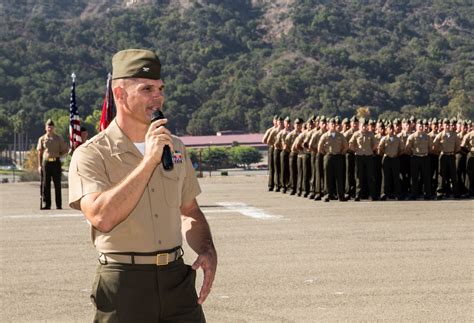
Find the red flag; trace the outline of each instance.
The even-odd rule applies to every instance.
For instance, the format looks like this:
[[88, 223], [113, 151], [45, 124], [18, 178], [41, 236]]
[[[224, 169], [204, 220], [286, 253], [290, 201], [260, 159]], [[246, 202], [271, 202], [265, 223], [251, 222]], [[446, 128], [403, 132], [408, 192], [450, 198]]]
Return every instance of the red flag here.
[[106, 87], [106, 91], [102, 109], [102, 113], [99, 127], [99, 131], [101, 131], [105, 130], [113, 119], [115, 115], [115, 109], [113, 96], [111, 83], [112, 81], [112, 76], [109, 72]]
[[70, 76], [72, 77], [72, 81], [70, 101], [70, 118], [69, 135], [70, 143], [71, 151], [70, 149], [71, 154], [82, 142], [81, 134], [80, 129], [80, 121], [76, 102], [75, 87], [75, 80], [76, 76], [74, 73]]

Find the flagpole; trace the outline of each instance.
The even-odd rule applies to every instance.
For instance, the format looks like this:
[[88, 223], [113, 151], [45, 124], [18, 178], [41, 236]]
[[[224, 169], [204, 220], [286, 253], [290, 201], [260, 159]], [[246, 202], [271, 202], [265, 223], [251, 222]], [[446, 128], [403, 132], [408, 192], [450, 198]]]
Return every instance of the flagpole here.
[[108, 126], [114, 117], [115, 113], [114, 112], [114, 105], [112, 89], [112, 74], [108, 73], [106, 85], [106, 89], [103, 103], [102, 110], [101, 119], [99, 125], [99, 132], [105, 130]]
[[71, 90], [70, 105], [70, 123], [69, 127], [70, 147], [70, 152], [71, 156], [74, 151], [82, 142], [80, 134], [80, 121], [76, 103], [75, 86], [76, 75], [74, 72], [71, 74], [72, 82]]

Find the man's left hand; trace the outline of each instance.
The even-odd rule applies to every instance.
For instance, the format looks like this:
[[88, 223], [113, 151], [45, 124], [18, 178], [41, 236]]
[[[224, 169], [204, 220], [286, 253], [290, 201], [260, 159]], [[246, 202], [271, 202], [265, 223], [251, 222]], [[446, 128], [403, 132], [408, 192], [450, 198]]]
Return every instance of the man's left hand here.
[[203, 304], [209, 294], [211, 290], [215, 275], [216, 271], [217, 263], [217, 256], [214, 248], [210, 246], [207, 251], [199, 255], [198, 257], [192, 266], [193, 270], [197, 270], [198, 268], [202, 268], [204, 274], [203, 283], [199, 294], [198, 303]]

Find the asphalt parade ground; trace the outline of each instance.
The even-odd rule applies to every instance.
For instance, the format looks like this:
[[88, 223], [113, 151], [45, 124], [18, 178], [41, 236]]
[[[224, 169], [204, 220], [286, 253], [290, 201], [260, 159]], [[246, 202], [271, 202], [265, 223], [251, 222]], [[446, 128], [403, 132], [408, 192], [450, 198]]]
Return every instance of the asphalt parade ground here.
[[[199, 179], [203, 191], [198, 200], [211, 226], [219, 257], [218, 270], [212, 292], [203, 306], [208, 322], [307, 322], [364, 321], [431, 322], [436, 321], [473, 322], [473, 230], [474, 200], [379, 202], [318, 202], [274, 192], [266, 192], [266, 176], [216, 176]], [[67, 207], [67, 189], [63, 189], [63, 210], [39, 210], [39, 183], [0, 184], [1, 272], [0, 294], [1, 306], [0, 322], [92, 322], [93, 310], [89, 295], [97, 263], [97, 255], [90, 241], [88, 225], [80, 213]], [[193, 263], [194, 254], [186, 247], [185, 262]]]

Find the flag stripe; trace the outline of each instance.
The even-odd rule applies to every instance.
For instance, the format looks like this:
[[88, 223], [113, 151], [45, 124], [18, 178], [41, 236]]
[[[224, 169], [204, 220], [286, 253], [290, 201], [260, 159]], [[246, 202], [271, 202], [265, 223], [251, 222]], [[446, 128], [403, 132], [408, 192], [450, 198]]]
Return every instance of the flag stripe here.
[[76, 102], [75, 87], [75, 80], [74, 77], [71, 88], [70, 105], [70, 118], [69, 137], [70, 141], [71, 153], [76, 148], [82, 143], [80, 128], [80, 120], [79, 116]]
[[99, 127], [99, 131], [102, 131], [106, 129], [114, 117], [115, 113], [114, 109], [115, 110], [111, 84], [112, 80], [111, 74], [109, 74], [108, 77], [106, 87], [106, 91], [103, 104], [101, 118]]

